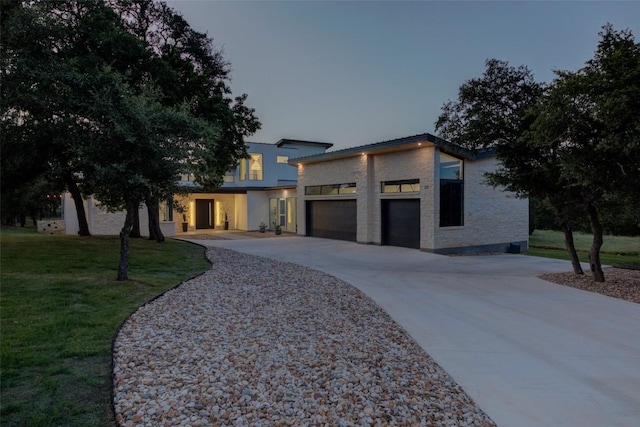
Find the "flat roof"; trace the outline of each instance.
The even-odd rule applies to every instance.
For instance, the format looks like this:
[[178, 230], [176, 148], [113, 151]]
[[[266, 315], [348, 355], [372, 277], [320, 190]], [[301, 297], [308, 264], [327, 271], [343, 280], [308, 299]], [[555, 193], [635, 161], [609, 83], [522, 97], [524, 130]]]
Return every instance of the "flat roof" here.
[[476, 159], [493, 156], [495, 151], [491, 149], [475, 152], [471, 151], [428, 133], [425, 133], [416, 135], [385, 141], [364, 145], [308, 156], [291, 159], [288, 163], [292, 165], [314, 163], [328, 161], [343, 158], [352, 157], [364, 154], [379, 154], [387, 152], [395, 152], [416, 149], [426, 146], [434, 146], [447, 153], [460, 156], [469, 159]]
[[292, 145], [299, 145], [318, 146], [323, 147], [326, 149], [330, 148], [334, 145], [331, 143], [312, 141], [301, 140], [293, 139], [280, 139], [276, 144], [276, 146], [280, 147], [283, 145], [291, 144]]

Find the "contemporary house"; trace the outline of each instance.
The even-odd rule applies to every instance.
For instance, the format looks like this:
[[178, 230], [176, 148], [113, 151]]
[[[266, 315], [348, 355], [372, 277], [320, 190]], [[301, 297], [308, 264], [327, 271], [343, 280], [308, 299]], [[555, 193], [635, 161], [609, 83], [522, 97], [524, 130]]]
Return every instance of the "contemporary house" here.
[[[271, 227], [278, 223], [286, 231], [297, 232], [296, 207], [297, 169], [289, 164], [290, 159], [324, 153], [332, 144], [328, 143], [287, 139], [282, 139], [275, 144], [247, 143], [248, 158], [240, 160], [239, 164], [223, 176], [224, 184], [213, 193], [205, 193], [194, 184], [188, 174], [181, 176], [179, 184], [189, 188], [189, 194], [175, 197], [176, 203], [185, 208], [183, 212], [174, 209], [167, 203], [161, 204], [160, 211], [161, 227], [165, 236], [171, 236], [187, 231], [218, 229], [257, 230], [261, 222]], [[124, 212], [110, 213], [100, 207], [99, 201], [91, 197], [85, 201], [85, 209], [91, 233], [96, 235], [107, 234], [118, 234], [124, 223]], [[67, 234], [76, 234], [78, 230], [78, 221], [72, 198], [68, 193], [63, 196], [63, 210]], [[139, 214], [142, 235], [149, 229], [146, 208], [141, 207]]]
[[[247, 143], [248, 158], [244, 159], [224, 176], [224, 184], [213, 193], [203, 193], [186, 173], [179, 183], [189, 189], [189, 194], [174, 197], [185, 212], [180, 212], [166, 203], [161, 206], [161, 226], [165, 235], [171, 236], [190, 231], [214, 229], [257, 230], [262, 223], [301, 235], [354, 241], [359, 243], [408, 247], [441, 254], [492, 251], [503, 252], [511, 248], [528, 249], [528, 201], [486, 184], [484, 174], [497, 168], [498, 164], [492, 149], [473, 153], [427, 133], [418, 135], [335, 151], [326, 151], [333, 145], [328, 143], [283, 139], [274, 144]], [[93, 197], [84, 201], [91, 234], [117, 234], [124, 223], [124, 213], [107, 213]], [[62, 201], [67, 234], [74, 234], [78, 232], [77, 217], [71, 198], [67, 193]], [[140, 209], [141, 230], [143, 234], [148, 230], [146, 209]]]
[[360, 243], [409, 247], [442, 254], [467, 252], [500, 251], [518, 247], [525, 251], [528, 243], [528, 201], [485, 184], [483, 173], [496, 169], [497, 162], [491, 150], [473, 153], [426, 133], [409, 137], [294, 159], [289, 163], [298, 167], [297, 198], [297, 231], [302, 235], [355, 241]]

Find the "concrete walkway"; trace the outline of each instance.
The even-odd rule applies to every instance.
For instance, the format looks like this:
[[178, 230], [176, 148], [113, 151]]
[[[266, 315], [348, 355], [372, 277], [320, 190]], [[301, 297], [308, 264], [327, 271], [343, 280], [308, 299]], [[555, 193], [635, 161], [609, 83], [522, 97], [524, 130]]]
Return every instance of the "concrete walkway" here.
[[354, 285], [383, 307], [465, 390], [500, 427], [551, 426], [640, 426], [640, 305], [549, 283], [536, 278], [541, 273], [571, 271], [569, 262], [516, 255], [465, 257], [446, 257], [403, 248], [371, 246], [316, 238], [293, 237], [285, 239], [219, 240], [197, 241], [204, 245], [228, 248], [247, 253], [300, 264], [329, 273]]

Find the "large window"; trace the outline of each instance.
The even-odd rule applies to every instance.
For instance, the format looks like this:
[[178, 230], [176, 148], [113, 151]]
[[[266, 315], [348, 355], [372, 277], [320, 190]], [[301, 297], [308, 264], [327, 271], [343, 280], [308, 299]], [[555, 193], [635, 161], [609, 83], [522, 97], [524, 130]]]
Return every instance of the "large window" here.
[[160, 221], [173, 221], [173, 205], [172, 201], [168, 200], [170, 201], [161, 201], [159, 204], [159, 217]]
[[263, 169], [262, 154], [250, 153], [249, 156], [249, 180], [263, 180]]
[[241, 159], [239, 163], [239, 180], [242, 181], [246, 180], [247, 162], [247, 160], [245, 159]]
[[258, 153], [249, 153], [249, 159], [241, 159], [239, 165], [239, 180], [243, 181], [247, 179], [247, 174], [249, 180], [256, 180], [260, 181], [263, 180], [263, 165], [262, 154]]
[[464, 225], [464, 209], [463, 202], [464, 198], [463, 161], [459, 159], [441, 152], [440, 157], [440, 227], [459, 226]]
[[291, 231], [296, 231], [296, 221], [295, 217], [296, 211], [295, 212], [296, 198], [273, 198], [269, 200], [269, 227], [273, 228], [277, 225], [280, 225], [284, 230]]
[[356, 183], [345, 183], [341, 184], [322, 185], [306, 186], [305, 189], [305, 195], [329, 195], [348, 194], [352, 194], [356, 193]]
[[381, 193], [399, 193], [416, 192], [420, 191], [419, 180], [417, 179], [410, 180], [386, 181], [381, 182]]

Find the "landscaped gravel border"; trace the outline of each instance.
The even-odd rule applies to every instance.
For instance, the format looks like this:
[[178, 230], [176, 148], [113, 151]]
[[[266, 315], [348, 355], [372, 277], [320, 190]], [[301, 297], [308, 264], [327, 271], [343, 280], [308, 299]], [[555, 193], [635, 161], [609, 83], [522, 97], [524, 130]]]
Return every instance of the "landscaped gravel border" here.
[[539, 277], [543, 279], [555, 283], [597, 293], [604, 295], [637, 303], [640, 303], [640, 270], [616, 268], [611, 267], [602, 269], [605, 275], [605, 283], [594, 282], [592, 272], [587, 271], [582, 275], [577, 275], [572, 272], [545, 274]]
[[209, 248], [206, 253], [213, 265], [208, 272], [179, 286], [140, 308], [123, 325], [114, 343], [113, 368], [114, 402], [117, 423], [122, 426], [227, 425], [247, 426], [308, 425], [350, 426], [355, 425], [491, 426], [495, 425], [433, 359], [373, 301], [354, 287], [327, 274], [304, 267], [218, 248]]

